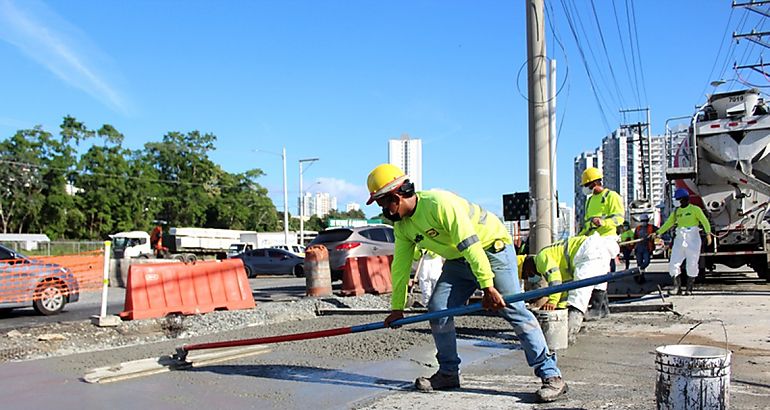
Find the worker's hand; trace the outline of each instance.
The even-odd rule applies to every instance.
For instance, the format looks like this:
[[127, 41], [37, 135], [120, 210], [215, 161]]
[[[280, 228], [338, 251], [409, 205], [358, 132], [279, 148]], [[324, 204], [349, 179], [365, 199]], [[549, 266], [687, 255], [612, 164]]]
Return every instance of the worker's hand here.
[[545, 303], [540, 309], [541, 310], [551, 311], [556, 309], [556, 305], [549, 302]]
[[601, 218], [599, 217], [595, 217], [591, 219], [591, 222], [594, 226], [599, 227], [603, 225], [603, 222]]
[[711, 246], [713, 241], [712, 239], [712, 235], [710, 234], [706, 234], [706, 238], [707, 246]]
[[393, 310], [390, 314], [384, 321], [384, 325], [385, 327], [389, 327], [395, 329], [399, 328], [401, 326], [391, 326], [391, 323], [395, 321], [404, 317], [404, 313], [403, 310]]
[[492, 286], [483, 289], [482, 305], [484, 309], [496, 311], [501, 309], [505, 307], [505, 302], [503, 298], [497, 290]]

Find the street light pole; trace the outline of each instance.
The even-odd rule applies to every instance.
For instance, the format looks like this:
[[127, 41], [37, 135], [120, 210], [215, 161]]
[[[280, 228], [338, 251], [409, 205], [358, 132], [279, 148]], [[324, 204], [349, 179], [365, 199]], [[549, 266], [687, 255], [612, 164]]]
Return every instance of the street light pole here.
[[285, 244], [289, 246], [289, 235], [288, 212], [288, 200], [287, 177], [286, 152], [285, 145], [282, 149], [281, 155], [275, 152], [258, 149], [255, 150], [255, 152], [262, 152], [281, 156], [282, 160], [283, 170], [283, 193], [284, 207], [283, 211], [284, 217], [284, 228]]
[[303, 190], [303, 163], [307, 162], [311, 163], [318, 160], [318, 158], [309, 158], [305, 159], [299, 159], [299, 184], [300, 206], [300, 234], [299, 245], [304, 245], [304, 204], [305, 196]]
[[284, 221], [284, 228], [285, 244], [289, 246], [289, 237], [288, 202], [287, 177], [286, 151], [285, 146], [282, 149], [283, 175], [284, 213], [283, 211]]

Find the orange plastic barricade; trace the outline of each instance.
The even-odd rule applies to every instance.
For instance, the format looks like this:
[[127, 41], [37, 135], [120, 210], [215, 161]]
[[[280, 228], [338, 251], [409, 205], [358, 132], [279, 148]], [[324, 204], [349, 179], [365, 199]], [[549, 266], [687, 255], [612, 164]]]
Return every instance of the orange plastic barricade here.
[[361, 271], [366, 269], [366, 258], [352, 257], [346, 259], [344, 267], [342, 283], [342, 288], [339, 295], [346, 296], [356, 296], [364, 294], [365, 290], [362, 284], [362, 276]]
[[223, 309], [232, 310], [254, 308], [255, 304], [243, 264], [239, 258], [220, 261], [203, 262], [195, 264], [152, 264], [132, 265], [129, 269], [126, 291], [125, 311], [118, 314], [124, 319], [141, 319], [161, 317], [171, 314], [197, 314]]
[[306, 285], [306, 296], [328, 296], [332, 295], [331, 275], [329, 265], [328, 249], [323, 245], [313, 245], [306, 249], [304, 262]]
[[366, 258], [366, 271], [361, 276], [363, 286], [366, 293], [379, 294], [388, 293], [392, 291], [391, 273], [390, 268], [392, 256], [371, 256]]

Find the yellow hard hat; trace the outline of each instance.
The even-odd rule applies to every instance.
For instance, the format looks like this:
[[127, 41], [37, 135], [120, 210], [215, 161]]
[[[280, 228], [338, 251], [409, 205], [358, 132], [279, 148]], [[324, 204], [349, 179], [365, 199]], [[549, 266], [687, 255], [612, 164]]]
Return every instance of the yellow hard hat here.
[[581, 181], [581, 185], [585, 185], [589, 183], [603, 178], [602, 172], [598, 168], [590, 167], [583, 171]]
[[391, 164], [381, 164], [374, 168], [369, 174], [367, 180], [367, 185], [370, 195], [366, 205], [369, 205], [377, 199], [399, 188], [409, 177], [399, 168]]

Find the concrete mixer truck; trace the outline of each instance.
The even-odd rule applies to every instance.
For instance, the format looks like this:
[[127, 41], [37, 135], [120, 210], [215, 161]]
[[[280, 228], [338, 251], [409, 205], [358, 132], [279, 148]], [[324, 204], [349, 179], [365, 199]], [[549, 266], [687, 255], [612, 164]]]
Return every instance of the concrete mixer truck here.
[[756, 88], [712, 94], [707, 100], [678, 132], [667, 129], [668, 165], [666, 171], [667, 179], [678, 188], [685, 188], [690, 192], [692, 203], [702, 207], [710, 220], [715, 238], [711, 247], [704, 246], [701, 253], [699, 275], [704, 275], [718, 264], [734, 268], [749, 266], [763, 279], [770, 281], [768, 265], [770, 246], [770, 227], [768, 211], [770, 204], [770, 117], [767, 106]]

